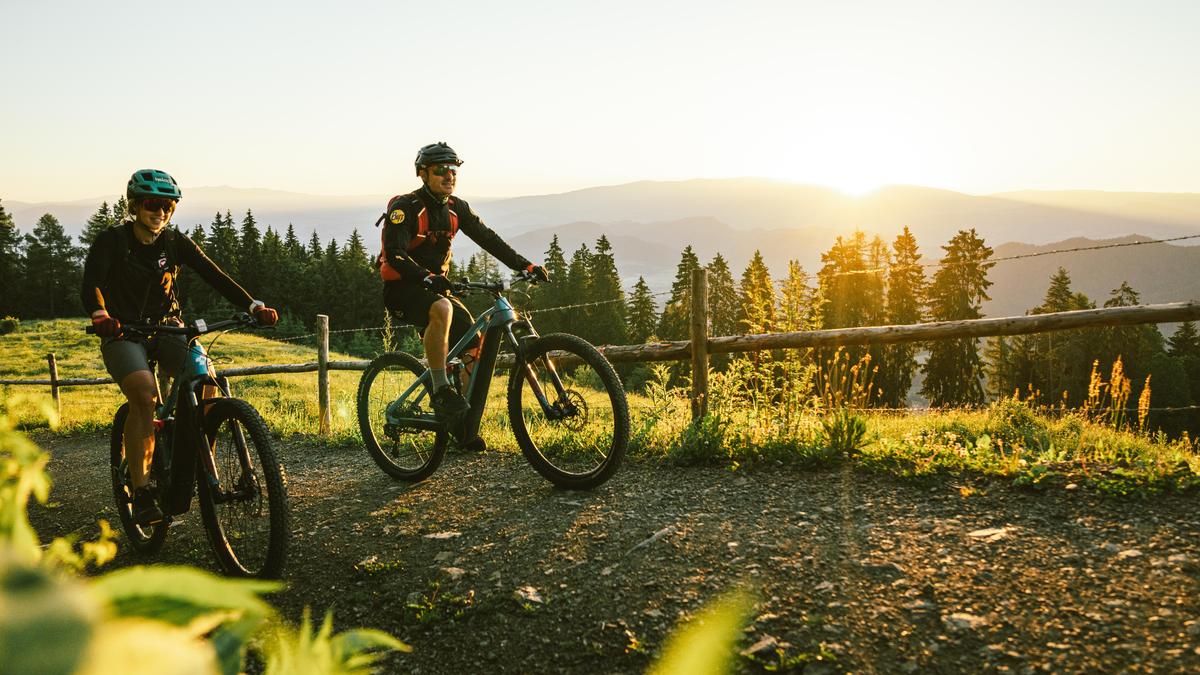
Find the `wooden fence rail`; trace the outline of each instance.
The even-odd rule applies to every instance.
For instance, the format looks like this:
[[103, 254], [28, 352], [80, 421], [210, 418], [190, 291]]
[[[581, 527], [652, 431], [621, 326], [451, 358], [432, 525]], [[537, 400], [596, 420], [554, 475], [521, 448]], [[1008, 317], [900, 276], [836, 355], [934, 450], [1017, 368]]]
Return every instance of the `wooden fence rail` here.
[[[1018, 335], [1087, 328], [1200, 320], [1200, 301], [1082, 310], [1034, 315], [886, 326], [878, 326], [750, 335], [708, 337], [707, 277], [705, 270], [697, 270], [692, 279], [692, 299], [691, 340], [634, 345], [603, 346], [598, 349], [613, 363], [692, 360], [693, 372], [692, 413], [695, 418], [704, 415], [707, 402], [707, 368], [709, 354], [767, 350], [900, 343]], [[331, 425], [328, 372], [332, 370], [364, 370], [370, 362], [366, 360], [328, 361], [328, 316], [318, 315], [318, 361], [308, 363], [263, 365], [223, 369], [220, 374], [230, 376], [318, 372], [319, 432], [328, 435]], [[0, 380], [0, 384], [50, 386], [55, 402], [59, 406], [58, 391], [60, 387], [111, 384], [111, 378], [58, 378], [54, 355], [47, 356], [50, 376], [48, 380]], [[512, 354], [499, 356], [498, 367], [509, 367], [512, 363]]]

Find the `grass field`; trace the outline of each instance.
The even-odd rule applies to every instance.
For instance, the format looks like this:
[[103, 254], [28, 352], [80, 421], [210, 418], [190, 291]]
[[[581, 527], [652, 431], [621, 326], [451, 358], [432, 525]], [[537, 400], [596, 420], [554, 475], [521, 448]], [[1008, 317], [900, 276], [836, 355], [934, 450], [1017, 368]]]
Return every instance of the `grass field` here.
[[[645, 389], [629, 395], [633, 432], [631, 457], [680, 464], [720, 464], [735, 469], [757, 466], [821, 466], [850, 460], [860, 468], [916, 478], [940, 474], [985, 475], [1011, 479], [1015, 484], [1036, 488], [1074, 483], [1089, 485], [1110, 493], [1142, 495], [1159, 491], [1190, 489], [1200, 484], [1200, 456], [1194, 443], [1109, 428], [1075, 415], [1046, 416], [1021, 403], [1001, 401], [984, 410], [889, 414], [823, 414], [743, 399], [727, 391], [724, 402], [714, 399], [714, 412], [698, 424], [691, 424], [686, 392], [652, 379]], [[82, 332], [83, 321], [24, 322], [16, 333], [0, 336], [0, 378], [47, 379], [46, 354], [56, 352], [60, 378], [106, 376], [99, 358], [97, 339]], [[277, 435], [316, 434], [318, 423], [316, 375], [306, 373], [233, 378], [234, 393], [256, 406]], [[310, 362], [316, 359], [314, 346], [278, 343], [252, 333], [223, 335], [209, 351], [221, 368], [261, 364]], [[59, 429], [67, 433], [106, 428], [122, 398], [115, 385], [64, 387]], [[331, 372], [332, 444], [360, 444], [354, 400], [360, 371]], [[0, 395], [22, 427], [48, 426], [49, 387], [5, 386]], [[494, 380], [481, 433], [490, 448], [516, 452], [507, 418], [505, 400], [506, 376]], [[330, 358], [345, 361], [353, 357], [334, 353]]]

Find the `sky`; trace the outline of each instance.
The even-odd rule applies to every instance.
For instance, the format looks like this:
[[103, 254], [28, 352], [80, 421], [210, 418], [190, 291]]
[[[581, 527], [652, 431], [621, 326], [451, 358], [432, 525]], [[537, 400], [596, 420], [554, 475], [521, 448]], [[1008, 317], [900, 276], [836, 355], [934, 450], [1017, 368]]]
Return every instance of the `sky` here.
[[905, 1], [639, 1], [278, 2], [0, 2], [0, 200], [65, 201], [121, 192], [131, 171], [149, 166], [169, 171], [187, 187], [225, 185], [336, 195], [391, 194], [412, 189], [415, 149], [445, 139], [466, 159], [458, 184], [462, 195], [496, 197], [546, 193], [635, 181], [756, 176], [830, 186], [854, 195], [885, 184], [915, 184], [979, 194], [1021, 189], [1081, 189], [1200, 192], [1200, 1]]

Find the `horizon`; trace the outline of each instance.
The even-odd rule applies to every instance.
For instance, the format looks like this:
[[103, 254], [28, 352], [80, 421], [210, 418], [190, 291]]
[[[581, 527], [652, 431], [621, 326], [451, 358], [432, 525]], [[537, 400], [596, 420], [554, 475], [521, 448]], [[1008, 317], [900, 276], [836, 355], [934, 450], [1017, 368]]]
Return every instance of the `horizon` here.
[[[883, 184], [862, 192], [853, 192], [829, 185], [762, 176], [731, 176], [723, 178], [703, 177], [683, 178], [670, 180], [640, 179], [617, 183], [589, 185], [549, 192], [530, 192], [507, 195], [463, 194], [464, 190], [456, 189], [455, 195], [471, 201], [491, 201], [556, 196], [597, 189], [618, 188], [641, 184], [678, 184], [694, 182], [723, 182], [754, 181], [825, 190], [847, 199], [858, 200], [868, 198], [881, 191], [897, 188], [908, 188], [960, 194], [973, 197], [990, 197], [1021, 193], [1088, 193], [1186, 195], [1200, 194], [1200, 189], [1194, 191], [1073, 188], [1018, 188], [993, 192], [973, 192], [931, 185], [896, 183]], [[323, 193], [265, 187], [223, 184], [188, 186], [180, 184], [185, 197], [190, 191], [205, 190], [221, 190], [271, 193], [333, 199], [376, 198], [393, 194], [388, 192], [370, 193]], [[124, 196], [120, 190], [108, 193], [50, 200], [36, 200], [16, 198], [0, 193], [0, 204], [18, 203], [26, 205], [49, 204], [75, 204]]]
[[[1200, 110], [1200, 44], [1191, 37], [1200, 21], [1200, 4], [1175, 0], [1130, 5], [1069, 0], [1048, 5], [1030, 0], [962, 5], [919, 0], [899, 6], [879, 0], [833, 6], [768, 0], [700, 8], [680, 0], [615, 0], [603, 9], [520, 0], [503, 5], [466, 0], [447, 10], [376, 1], [335, 8], [302, 0], [278, 9], [219, 0], [204, 5], [156, 7], [153, 21], [170, 39], [143, 40], [131, 32], [146, 23], [140, 9], [69, 0], [59, 4], [8, 3], [0, 11], [7, 38], [0, 45], [0, 62], [25, 65], [6, 71], [0, 138], [8, 160], [0, 168], [0, 197], [31, 204], [117, 193], [134, 169], [161, 167], [185, 185], [239, 185], [316, 195], [393, 194], [413, 180], [411, 159], [425, 143], [446, 139], [464, 157], [463, 192], [493, 198], [554, 194], [633, 182], [759, 176], [861, 195], [885, 185], [913, 185], [977, 195], [1029, 190], [1200, 193], [1200, 139], [1192, 129]], [[450, 18], [455, 31], [452, 49], [438, 33], [412, 27]], [[444, 102], [411, 81], [445, 80]]]

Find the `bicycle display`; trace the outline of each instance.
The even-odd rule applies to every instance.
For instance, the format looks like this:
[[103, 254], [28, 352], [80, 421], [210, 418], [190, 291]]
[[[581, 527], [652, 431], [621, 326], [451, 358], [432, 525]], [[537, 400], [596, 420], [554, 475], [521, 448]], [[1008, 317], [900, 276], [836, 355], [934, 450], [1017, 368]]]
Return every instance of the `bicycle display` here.
[[[483, 449], [483, 442], [478, 435], [500, 349], [506, 346], [513, 360], [509, 373], [507, 404], [509, 422], [523, 455], [540, 474], [561, 488], [588, 489], [602, 484], [616, 471], [627, 448], [631, 428], [624, 389], [613, 367], [595, 347], [578, 336], [561, 333], [538, 336], [529, 319], [520, 317], [503, 293], [510, 289], [506, 283], [476, 283], [465, 280], [452, 286], [454, 294], [487, 293], [494, 298], [493, 306], [482, 312], [468, 331], [448, 352], [447, 369], [451, 385], [457, 388], [471, 406], [460, 423], [448, 424], [435, 418], [431, 404], [431, 373], [414, 355], [391, 351], [374, 359], [361, 378], [357, 398], [359, 424], [366, 447], [378, 465], [391, 477], [417, 482], [431, 475], [441, 463], [451, 436], [468, 449]], [[462, 368], [463, 354], [479, 343], [482, 334], [482, 347], [464, 386], [455, 372]], [[530, 274], [519, 273], [515, 280], [533, 284]]]

